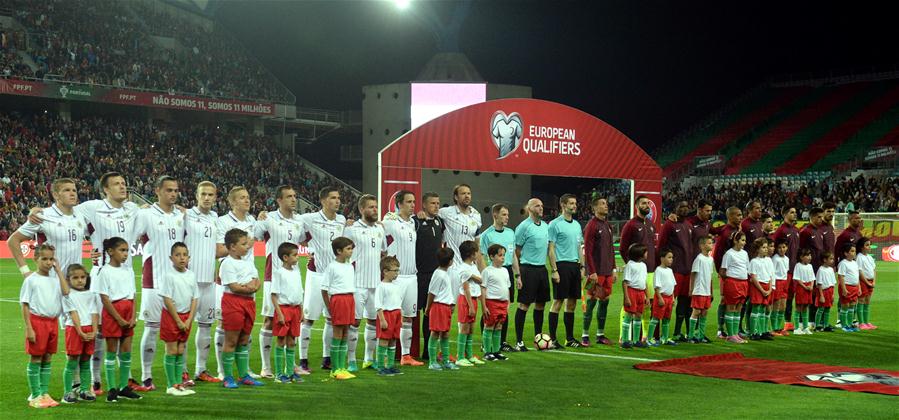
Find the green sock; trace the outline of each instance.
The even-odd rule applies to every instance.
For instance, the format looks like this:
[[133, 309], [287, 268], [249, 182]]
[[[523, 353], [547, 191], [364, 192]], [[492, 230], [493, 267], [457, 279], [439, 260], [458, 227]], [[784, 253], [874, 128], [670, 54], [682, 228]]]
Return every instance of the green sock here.
[[27, 377], [30, 390], [31, 393], [31, 397], [36, 397], [41, 395], [40, 378], [41, 362], [29, 362], [27, 365]]
[[809, 310], [807, 306], [805, 306], [807, 307], [800, 312], [801, 316], [801, 320], [803, 324], [803, 329], [808, 329], [809, 327]]
[[642, 318], [634, 316], [632, 319], [631, 334], [633, 343], [640, 342], [641, 336]]
[[[438, 364], [439, 343], [439, 339], [433, 336], [428, 340], [429, 364], [434, 365]], [[380, 345], [379, 350], [380, 352]]]
[[466, 337], [466, 352], [467, 358], [471, 359], [472, 358], [474, 357], [473, 348], [473, 334], [468, 334]]
[[669, 335], [670, 319], [662, 319], [661, 324], [661, 340], [666, 343], [669, 339]]
[[702, 339], [705, 338], [705, 332], [707, 316], [701, 316], [698, 320], [698, 327], [695, 331], [696, 336], [694, 336], [698, 339]]
[[449, 355], [450, 355], [449, 350], [449, 341], [448, 337], [444, 337], [440, 339], [440, 345], [443, 359], [442, 360], [443, 363], [446, 364], [450, 362]]
[[249, 367], [249, 345], [238, 345], [235, 350], [235, 361], [237, 366], [238, 374], [239, 378], [243, 378], [248, 375]]
[[120, 388], [128, 387], [128, 381], [130, 377], [132, 357], [131, 352], [121, 352], [118, 354], [119, 364], [119, 377], [118, 384]]
[[348, 340], [346, 337], [342, 339], [341, 350], [341, 365], [343, 369], [347, 369], [348, 367], [348, 363], [349, 359], [348, 358]]
[[628, 314], [625, 316], [621, 326], [621, 335], [622, 341], [627, 342], [631, 341], [631, 327], [632, 323], [631, 316]]
[[390, 368], [394, 368], [395, 366], [396, 347], [395, 345], [393, 346], [389, 346], [387, 350], [387, 367]]
[[41, 395], [48, 393], [50, 377], [51, 375], [51, 362], [42, 362], [40, 368], [40, 381]]
[[222, 354], [223, 376], [228, 377], [233, 377], [233, 370], [235, 359], [235, 352], [227, 352], [223, 351]]
[[586, 305], [586, 309], [583, 315], [583, 335], [589, 336], [589, 332], [592, 321], [594, 309], [598, 301], [594, 299], [588, 299]]
[[765, 312], [764, 308], [762, 309], [763, 313], [763, 332], [771, 332], [772, 330], [771, 325], [771, 316], [772, 316], [770, 312]]
[[597, 312], [597, 335], [604, 335], [604, 329], [607, 317], [608, 308], [609, 304], [609, 300], [607, 299], [598, 302], [599, 308]]
[[90, 391], [91, 387], [91, 373], [90, 360], [79, 360], [79, 370], [81, 386], [80, 391], [82, 392], [86, 392]]
[[293, 368], [295, 363], [296, 347], [287, 346], [284, 351], [285, 355], [285, 362], [283, 374], [287, 376], [292, 376], [293, 372]]
[[494, 353], [499, 353], [501, 349], [501, 331], [500, 329], [496, 329], [494, 330], [493, 339], [493, 344], [492, 348]]
[[866, 324], [870, 324], [870, 303], [869, 303], [864, 304], [864, 305], [862, 313]]
[[695, 332], [698, 328], [698, 318], [695, 318], [691, 316], [688, 321], [687, 324], [687, 337], [690, 338], [694, 338], [695, 334]]
[[341, 340], [336, 338], [332, 338], [331, 347], [331, 353], [332, 371], [335, 371], [341, 369], [339, 363], [339, 351], [341, 343]]
[[824, 308], [823, 321], [823, 322], [825, 326], [829, 326], [830, 318], [830, 308]]
[[104, 368], [104, 372], [107, 386], [107, 390], [118, 389], [117, 383], [116, 368], [117, 363], [116, 358], [116, 354], [112, 352], [105, 352]]
[[63, 372], [64, 392], [68, 393], [72, 390], [72, 386], [74, 377], [74, 371], [78, 364], [78, 360], [68, 359]]
[[855, 320], [855, 316], [856, 310], [855, 306], [850, 306], [847, 311], [847, 318], [848, 324], [847, 326], [851, 328], [852, 327]]
[[274, 367], [274, 374], [276, 378], [281, 375], [284, 375], [284, 370], [286, 354], [286, 349], [281, 346], [275, 346], [273, 350], [274, 355], [274, 359], [273, 363]]
[[167, 383], [167, 387], [170, 388], [174, 386], [175, 384], [176, 369], [175, 365], [176, 361], [176, 356], [167, 354], [164, 357], [164, 367], [165, 375]]
[[493, 336], [493, 329], [484, 329], [482, 336], [484, 351], [487, 355], [493, 352], [492, 348], [493, 342], [492, 336]]
[[457, 350], [456, 359], [459, 360], [463, 359], [464, 357], [467, 341], [466, 334], [459, 333], [457, 341]]
[[659, 324], [659, 320], [655, 318], [651, 318], [649, 324], [648, 334], [647, 336], [648, 340], [652, 340], [654, 338], [656, 329], [657, 328]]
[[[378, 345], [376, 352], [376, 357], [373, 363], [373, 367], [378, 370], [386, 367], [386, 360], [388, 348], [382, 345]], [[435, 361], [437, 352], [435, 351], [431, 354]], [[429, 341], [429, 349], [431, 348], [434, 340], [433, 339]]]

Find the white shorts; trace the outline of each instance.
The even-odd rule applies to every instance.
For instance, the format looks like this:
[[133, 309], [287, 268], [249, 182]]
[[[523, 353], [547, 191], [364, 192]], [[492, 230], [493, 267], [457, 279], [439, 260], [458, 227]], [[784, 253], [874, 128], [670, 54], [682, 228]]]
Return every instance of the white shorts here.
[[394, 283], [400, 285], [403, 291], [402, 293], [403, 297], [401, 308], [403, 317], [415, 317], [417, 312], [418, 286], [417, 275], [399, 275]]
[[377, 318], [377, 310], [375, 304], [375, 298], [376, 288], [357, 288], [354, 294], [355, 310], [355, 316], [356, 320], [367, 319], [373, 320]]
[[261, 314], [264, 317], [274, 317], [275, 313], [272, 303], [270, 293], [271, 285], [272, 281], [263, 281], [263, 294]]
[[161, 322], [161, 316], [163, 308], [163, 298], [161, 297], [156, 289], [142, 288], [141, 291], [141, 296], [139, 320], [146, 322], [153, 322], [157, 323]]
[[304, 289], [304, 300], [303, 304], [304, 314], [304, 320], [315, 321], [321, 316], [328, 318], [330, 317], [324, 304], [322, 297], [321, 284], [322, 274], [307, 270]]
[[215, 297], [216, 293], [215, 288], [215, 284], [210, 282], [198, 282], [199, 296], [197, 302], [197, 306], [195, 319], [198, 324], [212, 324], [216, 318], [216, 310]]
[[214, 310], [215, 308], [214, 315], [215, 319], [221, 321], [222, 319], [222, 312], [221, 303], [224, 293], [224, 286], [216, 283], [214, 289]]

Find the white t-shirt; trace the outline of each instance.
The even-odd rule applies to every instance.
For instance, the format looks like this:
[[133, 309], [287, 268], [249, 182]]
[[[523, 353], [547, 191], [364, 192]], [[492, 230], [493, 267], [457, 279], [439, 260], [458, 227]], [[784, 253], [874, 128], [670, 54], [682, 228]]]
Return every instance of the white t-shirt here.
[[788, 275], [789, 267], [789, 257], [785, 256], [781, 256], [778, 254], [776, 254], [771, 258], [774, 266], [774, 274], [775, 280], [786, 280]]
[[670, 267], [664, 267], [661, 266], [657, 267], [654, 275], [653, 286], [655, 289], [659, 289], [661, 294], [668, 296], [673, 295], [676, 282], [673, 271]]
[[[173, 266], [167, 273], [159, 296], [171, 298], [176, 311], [181, 314], [190, 312], [192, 301], [199, 298], [199, 290], [195, 274], [191, 270], [186, 270], [182, 272], [177, 271]], [[162, 310], [167, 311], [165, 305]]]
[[458, 285], [457, 290], [458, 295], [460, 296], [464, 295], [463, 285], [467, 282], [469, 286], [470, 297], [479, 297], [481, 294], [481, 288], [479, 283], [471, 278], [474, 276], [481, 277], [475, 265], [463, 262], [458, 264], [454, 264], [449, 270], [451, 279]]
[[814, 282], [816, 279], [813, 266], [810, 264], [797, 263], [794, 268], [793, 275], [793, 280], [803, 282], [803, 283]]
[[381, 282], [377, 288], [375, 294], [375, 305], [376, 309], [386, 311], [402, 309], [402, 302], [404, 294], [404, 288], [392, 282]]
[[749, 258], [747, 252], [744, 250], [737, 251], [731, 247], [724, 255], [721, 265], [726, 271], [726, 276], [730, 278], [742, 280], [748, 279], [749, 267]]
[[[304, 288], [302, 282], [300, 269], [296, 266], [289, 270], [284, 268], [283, 263], [277, 266], [274, 266], [273, 270], [270, 294], [278, 294], [278, 303], [281, 305], [299, 305], [303, 303], [304, 299]], [[271, 299], [271, 296], [266, 296], [265, 299]]]
[[504, 301], [509, 301], [509, 290], [511, 283], [507, 269], [503, 267], [498, 268], [491, 265], [482, 270], [481, 277], [486, 289], [486, 298], [489, 299]]
[[97, 294], [88, 290], [80, 291], [71, 288], [68, 296], [63, 297], [62, 304], [63, 310], [66, 315], [65, 326], [74, 326], [74, 319], [69, 315], [73, 310], [77, 313], [80, 322], [80, 326], [92, 326], [92, 316], [95, 314], [99, 315], [100, 311], [99, 302]]
[[698, 254], [694, 260], [691, 270], [692, 273], [697, 273], [693, 283], [693, 287], [692, 294], [699, 296], [711, 296], [711, 285], [712, 273], [714, 270], [714, 259], [710, 256], [706, 256], [702, 254]]
[[864, 277], [870, 281], [874, 279], [875, 277], [876, 262], [872, 256], [867, 254], [857, 254], [857, 262], [860, 272], [863, 273]]
[[836, 280], [833, 268], [831, 267], [821, 266], [818, 270], [816, 277], [816, 283], [819, 288], [824, 289], [835, 286], [836, 284]]
[[328, 267], [325, 271], [321, 284], [321, 290], [328, 292], [329, 296], [341, 294], [355, 293], [355, 274], [353, 266], [349, 263], [339, 263], [336, 259], [329, 263]]
[[[754, 276], [756, 280], [760, 283], [770, 283], [770, 279], [766, 262], [765, 263], [765, 258], [754, 258], [750, 261], [748, 270], [750, 275]], [[729, 270], [727, 274], [730, 274]]]
[[[229, 255], [222, 260], [219, 271], [219, 276], [225, 293], [234, 294], [228, 285], [232, 283], [243, 285], [250, 283], [254, 279], [258, 279], [258, 273], [254, 265], [246, 260], [242, 259], [235, 259]], [[255, 294], [248, 296], [255, 299]]]
[[838, 274], [842, 276], [846, 285], [859, 285], [859, 267], [857, 261], [853, 260], [851, 261], [844, 259], [839, 262], [838, 268]]
[[59, 317], [62, 312], [62, 294], [59, 283], [59, 280], [54, 273], [47, 276], [34, 272], [25, 279], [20, 290], [20, 298], [19, 302], [23, 304], [27, 303], [32, 314], [44, 317]]
[[631, 260], [626, 265], [624, 273], [624, 281], [628, 282], [629, 287], [639, 290], [646, 290], [647, 272], [647, 268], [645, 263]]
[[452, 292], [455, 290], [454, 283], [451, 279], [448, 272], [443, 269], [438, 268], [433, 273], [429, 284], [428, 293], [434, 295], [434, 302], [450, 305], [455, 304], [455, 298], [456, 294]]
[[100, 268], [96, 279], [97, 283], [95, 292], [99, 295], [107, 295], [110, 301], [113, 302], [124, 299], [134, 300], [136, 291], [134, 274], [132, 270], [123, 265], [115, 267], [108, 263]]

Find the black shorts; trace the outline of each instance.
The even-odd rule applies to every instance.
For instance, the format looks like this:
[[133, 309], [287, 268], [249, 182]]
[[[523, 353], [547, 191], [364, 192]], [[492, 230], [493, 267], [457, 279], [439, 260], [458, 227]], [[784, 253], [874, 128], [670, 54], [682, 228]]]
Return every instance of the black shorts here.
[[521, 264], [520, 269], [522, 287], [519, 291], [518, 298], [518, 302], [523, 304], [540, 303], [547, 303], [550, 299], [548, 272], [545, 266]]
[[515, 302], [515, 291], [517, 287], [516, 284], [517, 284], [515, 276], [511, 265], [505, 267], [509, 275], [510, 282], [509, 295], [509, 302]]
[[425, 311], [427, 303], [428, 293], [430, 282], [433, 272], [417, 272], [418, 292], [418, 297], [417, 295], [418, 304], [417, 308], [421, 311]]
[[575, 262], [557, 262], [557, 267], [560, 280], [559, 283], [552, 282], [553, 296], [553, 300], [572, 299], [579, 299], [581, 296], [581, 281], [580, 264]]

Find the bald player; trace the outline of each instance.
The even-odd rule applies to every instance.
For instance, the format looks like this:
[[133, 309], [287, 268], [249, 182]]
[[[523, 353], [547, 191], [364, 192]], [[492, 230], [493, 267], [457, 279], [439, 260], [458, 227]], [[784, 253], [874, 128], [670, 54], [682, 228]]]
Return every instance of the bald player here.
[[524, 324], [527, 312], [534, 305], [533, 319], [535, 336], [542, 333], [544, 307], [550, 297], [549, 292], [548, 275], [546, 266], [549, 250], [549, 229], [548, 224], [542, 220], [543, 214], [543, 202], [535, 197], [528, 201], [526, 208], [529, 217], [521, 222], [515, 230], [515, 253], [519, 263], [520, 275], [515, 284], [519, 290], [518, 297], [518, 307], [515, 317], [515, 324], [517, 343], [514, 351], [523, 352], [529, 351], [523, 341]]

